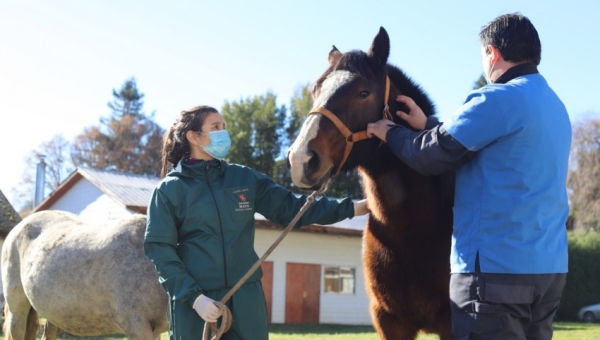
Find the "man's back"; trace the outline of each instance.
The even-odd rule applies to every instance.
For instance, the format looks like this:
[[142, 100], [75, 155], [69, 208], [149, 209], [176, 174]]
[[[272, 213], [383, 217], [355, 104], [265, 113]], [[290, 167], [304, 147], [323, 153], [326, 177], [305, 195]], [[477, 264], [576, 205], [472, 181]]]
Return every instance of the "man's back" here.
[[454, 235], [455, 246], [452, 255], [452, 272], [474, 272], [475, 258], [478, 252], [482, 272], [527, 274], [548, 273], [563, 273], [567, 271], [567, 244], [565, 224], [568, 213], [568, 205], [565, 186], [571, 134], [570, 122], [565, 107], [540, 74], [535, 73], [517, 77], [504, 84], [492, 84], [471, 93], [456, 115], [444, 124], [448, 132], [469, 150], [478, 151], [476, 156], [457, 170]]

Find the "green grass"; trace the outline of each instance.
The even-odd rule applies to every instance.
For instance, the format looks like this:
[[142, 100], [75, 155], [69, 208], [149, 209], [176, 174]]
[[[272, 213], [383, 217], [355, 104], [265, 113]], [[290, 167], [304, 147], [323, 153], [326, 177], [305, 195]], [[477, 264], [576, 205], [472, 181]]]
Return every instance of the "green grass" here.
[[[379, 338], [371, 326], [352, 326], [330, 325], [304, 326], [284, 325], [270, 325], [270, 340], [290, 340], [294, 339], [305, 340], [379, 340]], [[600, 323], [593, 324], [575, 323], [567, 323], [559, 322], [554, 324], [555, 333], [552, 340], [596, 340], [600, 339]], [[421, 334], [417, 340], [439, 340], [438, 336]]]
[[[380, 339], [371, 326], [321, 325], [285, 325], [275, 324], [270, 326], [270, 340], [361, 340], [378, 340]], [[558, 322], [554, 324], [555, 333], [552, 340], [596, 340], [600, 339], [600, 323], [591, 324]], [[111, 336], [87, 337], [60, 337], [61, 340], [124, 340], [124, 336], [113, 335]], [[417, 340], [438, 340], [438, 336], [421, 334]], [[160, 340], [168, 340], [167, 333], [163, 333]], [[0, 334], [0, 340], [5, 340], [4, 336]]]
[[[379, 340], [380, 338], [371, 326], [356, 326], [334, 325], [270, 325], [270, 340], [326, 340]], [[421, 336], [418, 340], [430, 340], [439, 339], [436, 337], [431, 337]]]
[[553, 339], [558, 340], [595, 340], [600, 339], [600, 323], [589, 324], [579, 323], [566, 323], [560, 322], [554, 324], [554, 335]]

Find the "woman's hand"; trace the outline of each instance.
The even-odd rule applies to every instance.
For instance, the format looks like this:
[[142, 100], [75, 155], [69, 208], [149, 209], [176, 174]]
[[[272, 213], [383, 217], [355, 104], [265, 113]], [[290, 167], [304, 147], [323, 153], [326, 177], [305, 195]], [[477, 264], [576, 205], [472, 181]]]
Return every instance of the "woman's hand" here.
[[354, 216], [361, 216], [366, 214], [370, 212], [370, 211], [367, 204], [367, 200], [365, 199], [353, 203], [355, 204], [354, 205]]
[[427, 117], [422, 110], [410, 97], [400, 95], [395, 98], [397, 102], [405, 104], [409, 110], [409, 114], [402, 111], [397, 111], [396, 114], [397, 116], [405, 121], [414, 129], [418, 130], [422, 130], [425, 128], [427, 121]]
[[194, 301], [193, 308], [204, 321], [212, 323], [216, 322], [218, 318], [222, 315], [221, 309], [214, 304], [214, 300], [202, 294]]

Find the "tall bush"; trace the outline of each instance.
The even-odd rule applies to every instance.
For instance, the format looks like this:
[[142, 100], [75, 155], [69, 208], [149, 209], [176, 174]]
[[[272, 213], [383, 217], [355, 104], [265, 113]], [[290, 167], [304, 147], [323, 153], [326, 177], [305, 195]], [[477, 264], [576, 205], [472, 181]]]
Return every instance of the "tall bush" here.
[[569, 232], [569, 272], [567, 276], [567, 282], [560, 307], [557, 313], [557, 319], [562, 321], [573, 320], [577, 320], [577, 313], [581, 307], [593, 304], [600, 304], [600, 233], [596, 232], [592, 230], [586, 233], [579, 233]]

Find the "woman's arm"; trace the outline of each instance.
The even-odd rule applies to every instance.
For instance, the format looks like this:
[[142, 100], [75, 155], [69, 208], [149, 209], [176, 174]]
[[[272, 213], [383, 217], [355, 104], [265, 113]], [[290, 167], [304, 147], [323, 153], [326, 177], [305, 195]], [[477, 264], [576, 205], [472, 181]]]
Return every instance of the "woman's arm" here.
[[[307, 195], [296, 195], [290, 191], [278, 185], [269, 177], [261, 173], [255, 172], [256, 176], [257, 195], [256, 211], [260, 213], [268, 219], [283, 226], [287, 226], [299, 211], [306, 201]], [[349, 198], [339, 199], [333, 199], [325, 197], [320, 197], [314, 201], [295, 226], [297, 228], [306, 225], [315, 223], [322, 224], [331, 224], [355, 216], [354, 202]], [[357, 212], [361, 214], [367, 213], [363, 203], [357, 204]]]
[[179, 257], [176, 250], [178, 237], [177, 232], [176, 222], [173, 206], [157, 188], [153, 194], [152, 198], [148, 207], [148, 218], [144, 244], [144, 250], [147, 257], [153, 262], [159, 275], [160, 281], [162, 285], [168, 293], [171, 299], [177, 300], [189, 307], [193, 307], [194, 300], [202, 293], [202, 289], [198, 285], [194, 279], [190, 276], [185, 266]]

